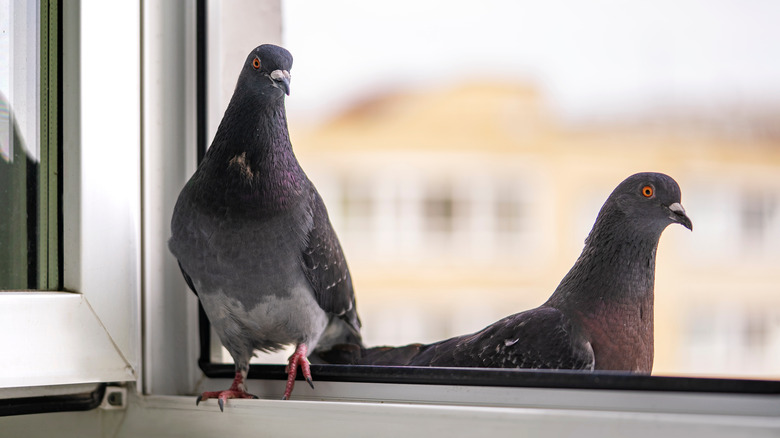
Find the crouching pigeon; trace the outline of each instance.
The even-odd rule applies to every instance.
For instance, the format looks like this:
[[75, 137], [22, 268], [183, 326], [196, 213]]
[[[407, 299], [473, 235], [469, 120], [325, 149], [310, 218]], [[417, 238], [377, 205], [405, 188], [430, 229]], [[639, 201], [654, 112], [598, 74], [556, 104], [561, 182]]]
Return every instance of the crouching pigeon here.
[[580, 256], [549, 299], [539, 307], [506, 317], [476, 333], [456, 337], [430, 344], [413, 344], [401, 347], [378, 347], [366, 349], [356, 345], [342, 345], [321, 354], [324, 360], [335, 363], [424, 366], [620, 370], [648, 374], [652, 371], [654, 351], [653, 320], [655, 257], [661, 232], [669, 225], [676, 222], [692, 230], [692, 224], [681, 204], [681, 194], [677, 183], [669, 176], [657, 173], [640, 173], [631, 176], [617, 186], [601, 209]]
[[186, 282], [196, 294], [222, 343], [233, 357], [236, 369], [235, 379], [229, 390], [203, 393], [197, 401], [216, 397], [222, 410], [225, 400], [232, 398], [257, 398], [246, 391], [245, 380], [254, 351], [269, 352], [290, 344], [297, 346], [287, 365], [288, 379], [283, 399], [290, 398], [298, 367], [313, 388], [307, 355], [320, 349], [326, 349], [337, 343], [361, 344], [360, 326], [349, 269], [321, 197], [300, 166], [292, 150], [288, 132], [284, 100], [289, 91], [292, 56], [286, 49], [271, 45], [262, 45], [251, 51], [244, 64], [233, 95], [211, 145], [195, 173], [181, 191], [173, 213], [169, 248], [178, 261]]

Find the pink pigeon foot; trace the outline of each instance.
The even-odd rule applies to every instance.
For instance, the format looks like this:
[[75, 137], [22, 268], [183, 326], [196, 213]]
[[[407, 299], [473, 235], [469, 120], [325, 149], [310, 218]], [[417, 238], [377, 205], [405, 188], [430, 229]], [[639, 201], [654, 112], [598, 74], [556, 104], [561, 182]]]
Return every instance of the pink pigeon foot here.
[[290, 397], [294, 386], [297, 373], [297, 369], [299, 364], [303, 375], [309, 385], [314, 388], [310, 370], [309, 362], [307, 358], [307, 346], [304, 344], [299, 344], [297, 347], [295, 352], [289, 357], [286, 369], [288, 376], [286, 387], [283, 397], [283, 400], [288, 400]]
[[218, 403], [220, 410], [224, 412], [224, 404], [227, 399], [239, 398], [250, 399], [257, 399], [258, 397], [252, 394], [246, 393], [244, 382], [244, 375], [241, 371], [237, 371], [233, 382], [229, 390], [204, 392], [196, 398], [196, 405], [210, 398], [214, 398], [218, 399]]

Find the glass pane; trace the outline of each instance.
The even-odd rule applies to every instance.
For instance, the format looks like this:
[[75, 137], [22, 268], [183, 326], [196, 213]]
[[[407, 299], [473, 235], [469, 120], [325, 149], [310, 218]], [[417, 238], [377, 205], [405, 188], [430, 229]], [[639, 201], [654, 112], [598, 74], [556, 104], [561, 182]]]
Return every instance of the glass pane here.
[[39, 42], [37, 2], [20, 2], [9, 0], [0, 0], [0, 105], [0, 204], [3, 210], [0, 222], [0, 289], [19, 289], [38, 288], [38, 208], [39, 134], [39, 79], [38, 56]]
[[[284, 1], [284, 44], [294, 56], [292, 93], [286, 100], [294, 151], [324, 198], [350, 264], [365, 341], [369, 346], [427, 342], [474, 332], [506, 316], [543, 304], [574, 263], [602, 204], [617, 184], [634, 172], [657, 171], [674, 177], [682, 189], [682, 202], [694, 223], [693, 232], [671, 225], [661, 237], [656, 263], [654, 374], [780, 378], [780, 148], [780, 67], [770, 42], [780, 38], [776, 4], [724, 2], [705, 6], [693, 1], [661, 1], [648, 8], [633, 2], [612, 2], [605, 8], [571, 0], [549, 3], [500, 0], [474, 7], [464, 1], [414, 8], [415, 14], [406, 13], [412, 2], [388, 2], [371, 10], [336, 1], [316, 5], [300, 0]], [[349, 180], [356, 175], [400, 175], [392, 184], [412, 186], [408, 219], [401, 225], [353, 230], [349, 209], [331, 208], [352, 195], [349, 187], [327, 182]], [[378, 251], [378, 234], [395, 243], [407, 235], [421, 235], [424, 243], [393, 252]], [[360, 205], [381, 205], [381, 192], [368, 190]]]
[[[372, 10], [341, 2], [284, 1], [284, 44], [294, 56], [292, 93], [286, 102], [294, 151], [323, 197], [350, 264], [366, 345], [422, 343], [474, 332], [507, 315], [536, 307], [546, 300], [579, 255], [601, 205], [619, 182], [637, 171], [659, 171], [673, 176], [682, 187], [682, 202], [695, 224], [693, 233], [672, 225], [662, 235], [656, 264], [654, 374], [780, 379], [780, 166], [780, 65], [769, 41], [780, 39], [777, 7], [768, 3], [702, 3], [662, 1], [649, 9], [634, 2], [612, 2], [606, 9], [571, 0], [562, 3], [494, 1], [475, 9], [466, 2], [424, 7], [412, 2], [388, 2]], [[233, 91], [239, 67], [229, 66], [209, 85]], [[210, 102], [211, 125], [218, 123], [223, 107]], [[247, 47], [265, 42], [243, 32]]]
[[58, 116], [58, 28], [57, 9], [53, 2], [0, 0], [0, 207], [0, 290], [17, 289], [55, 289], [59, 287], [58, 186], [59, 177]]

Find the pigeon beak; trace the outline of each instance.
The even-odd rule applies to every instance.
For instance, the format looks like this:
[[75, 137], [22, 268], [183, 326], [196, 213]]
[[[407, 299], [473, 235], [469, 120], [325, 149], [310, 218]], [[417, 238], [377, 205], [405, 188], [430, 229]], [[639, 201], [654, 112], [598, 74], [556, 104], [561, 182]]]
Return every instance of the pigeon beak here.
[[284, 91], [286, 95], [290, 95], [290, 75], [289, 71], [285, 70], [275, 70], [270, 74], [270, 78], [271, 78], [275, 87], [279, 88]]
[[692, 231], [692, 222], [687, 215], [685, 210], [680, 203], [674, 203], [668, 206], [668, 207], [672, 214], [671, 214], [670, 218], [675, 222], [679, 223], [687, 228]]

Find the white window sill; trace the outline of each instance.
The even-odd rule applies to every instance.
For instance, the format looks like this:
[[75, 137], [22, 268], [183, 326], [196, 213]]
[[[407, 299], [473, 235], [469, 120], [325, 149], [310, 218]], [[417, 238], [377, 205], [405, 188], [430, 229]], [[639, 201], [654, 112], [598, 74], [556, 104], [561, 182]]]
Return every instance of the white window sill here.
[[[511, 392], [526, 400], [498, 406], [469, 403], [422, 403], [374, 400], [376, 384], [354, 384], [348, 391], [357, 390], [364, 395], [362, 402], [354, 399], [336, 400], [229, 400], [222, 413], [212, 399], [196, 407], [192, 396], [139, 396], [130, 390], [128, 407], [124, 410], [47, 414], [43, 417], [29, 416], [10, 417], [4, 424], [4, 432], [28, 436], [83, 436], [86, 431], [103, 429], [105, 435], [124, 437], [149, 436], [163, 437], [229, 435], [236, 437], [272, 436], [276, 437], [297, 436], [338, 437], [365, 436], [378, 437], [423, 436], [427, 437], [494, 436], [678, 437], [776, 436], [780, 429], [780, 417], [771, 413], [777, 409], [776, 399], [760, 398], [753, 401], [762, 407], [756, 412], [723, 412], [723, 405], [717, 401], [712, 409], [708, 400], [720, 396], [700, 395], [701, 400], [690, 400], [689, 395], [668, 393], [652, 397], [642, 404], [652, 409], [643, 410], [635, 403], [621, 406], [622, 397], [613, 398], [610, 406], [572, 408], [570, 403], [557, 407], [536, 405], [534, 397], [565, 399], [570, 393], [551, 390], [527, 391], [515, 388]], [[379, 394], [408, 391], [407, 385], [389, 385]], [[319, 385], [314, 392], [337, 391], [340, 384]], [[697, 402], [696, 413], [681, 404]], [[447, 390], [457, 394], [458, 387]], [[282, 386], [281, 380], [270, 386]], [[432, 389], [423, 384], [423, 391]], [[741, 397], [728, 395], [725, 399]]]
[[681, 412], [630, 411], [617, 407], [613, 409], [563, 409], [518, 403], [513, 406], [491, 406], [467, 404], [427, 404], [372, 401], [368, 402], [273, 400], [230, 400], [221, 413], [215, 402], [209, 401], [196, 407], [193, 398], [154, 396], [131, 401], [123, 434], [130, 436], [152, 436], [168, 430], [171, 436], [185, 436], [197, 433], [201, 436], [218, 436], [228, 430], [235, 431], [238, 423], [247, 436], [306, 436], [314, 433], [319, 437], [371, 436], [376, 437], [421, 436], [483, 436], [487, 433], [496, 436], [562, 436], [573, 434], [580, 436], [708, 436], [773, 436], [780, 431], [780, 419], [776, 417], [702, 412], [693, 414], [684, 408]]
[[[14, 388], [29, 387], [38, 387], [50, 385], [68, 385], [112, 381], [127, 381], [136, 379], [135, 372], [119, 350], [83, 294], [63, 292], [0, 292], [0, 309], [4, 309], [0, 322], [0, 374], [0, 399], [7, 388]], [[39, 395], [28, 391], [24, 396]]]

